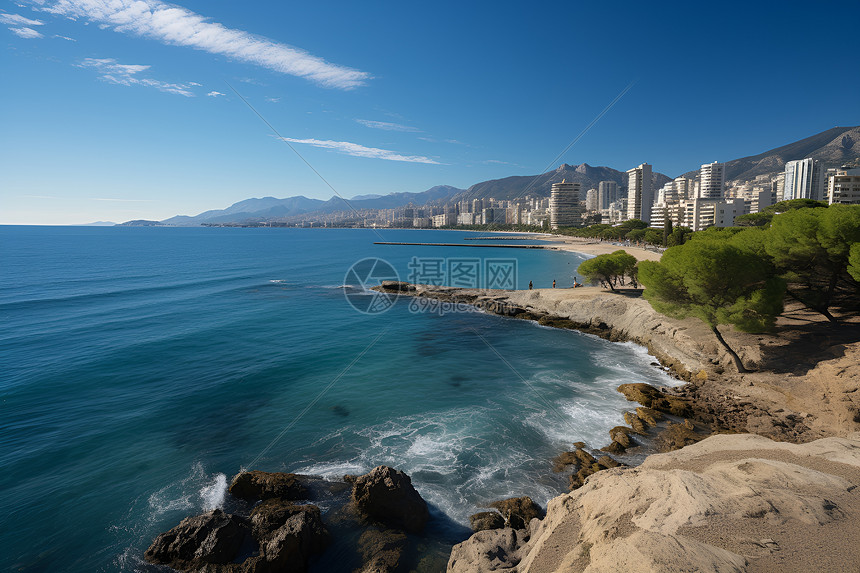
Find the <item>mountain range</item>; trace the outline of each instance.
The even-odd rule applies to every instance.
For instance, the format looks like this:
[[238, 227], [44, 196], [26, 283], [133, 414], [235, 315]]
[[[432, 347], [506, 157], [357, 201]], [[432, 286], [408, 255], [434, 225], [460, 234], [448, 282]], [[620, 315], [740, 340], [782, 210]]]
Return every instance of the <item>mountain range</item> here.
[[[514, 176], [477, 183], [465, 190], [443, 184], [419, 193], [400, 192], [383, 195], [374, 194], [357, 196], [347, 201], [337, 195], [326, 201], [299, 196], [280, 199], [272, 197], [245, 199], [225, 209], [207, 211], [194, 216], [181, 215], [160, 221], [129, 221], [122, 225], [195, 226], [205, 224], [281, 221], [293, 218], [319, 216], [342, 211], [359, 211], [371, 209], [388, 209], [412, 205], [418, 207], [425, 205], [483, 198], [510, 200], [528, 195], [548, 197], [553, 183], [564, 181], [579, 182], [583, 191], [597, 186], [600, 181], [614, 181], [625, 188], [627, 179], [626, 172], [603, 166], [595, 167], [585, 163], [578, 165], [563, 164], [555, 170], [536, 175]], [[726, 181], [752, 181], [759, 175], [775, 175], [783, 170], [787, 161], [809, 157], [821, 161], [825, 167], [838, 167], [846, 163], [857, 162], [860, 157], [860, 126], [854, 127], [836, 127], [798, 141], [755, 155], [726, 162]], [[672, 179], [655, 171], [652, 177], [655, 190]], [[693, 178], [698, 176], [698, 170], [686, 172], [683, 176]]]
[[[826, 167], [839, 167], [860, 157], [860, 126], [855, 127], [836, 127], [798, 141], [756, 155], [725, 162], [726, 181], [751, 181], [760, 175], [775, 175], [783, 171], [786, 162], [801, 159], [810, 158], [820, 161]], [[685, 173], [684, 177], [696, 177], [698, 170]]]

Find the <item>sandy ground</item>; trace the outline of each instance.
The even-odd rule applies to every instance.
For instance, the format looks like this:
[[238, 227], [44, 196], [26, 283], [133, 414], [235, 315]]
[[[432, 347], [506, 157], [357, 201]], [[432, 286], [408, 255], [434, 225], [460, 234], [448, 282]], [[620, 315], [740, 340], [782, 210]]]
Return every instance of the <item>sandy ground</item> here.
[[571, 252], [576, 252], [591, 255], [598, 255], [610, 253], [619, 250], [623, 250], [634, 256], [639, 260], [649, 260], [656, 261], [660, 259], [662, 253], [635, 246], [621, 246], [608, 242], [603, 242], [591, 239], [572, 237], [554, 236], [544, 239], [549, 243], [554, 245], [559, 250]]

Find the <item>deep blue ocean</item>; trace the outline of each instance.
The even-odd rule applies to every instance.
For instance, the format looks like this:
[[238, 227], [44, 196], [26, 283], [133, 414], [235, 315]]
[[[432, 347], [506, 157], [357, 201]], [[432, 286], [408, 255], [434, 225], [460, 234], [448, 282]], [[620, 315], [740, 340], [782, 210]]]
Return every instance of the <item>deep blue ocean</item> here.
[[485, 502], [526, 493], [542, 504], [567, 488], [566, 475], [551, 472], [553, 457], [579, 439], [597, 448], [608, 443], [607, 429], [620, 424], [628, 403], [614, 388], [623, 382], [673, 383], [641, 348], [483, 313], [413, 311], [403, 299], [384, 313], [362, 314], [345, 298], [344, 280], [352, 264], [369, 256], [386, 260], [407, 280], [412, 258], [516, 259], [517, 288], [569, 284], [582, 256], [541, 250], [372, 245], [375, 240], [461, 243], [470, 233], [451, 231], [198, 228], [0, 227], [0, 571], [140, 571], [142, 553], [154, 537], [183, 518], [221, 504], [229, 478], [241, 469], [302, 472], [337, 478], [385, 463], [407, 472], [436, 515], [444, 514], [462, 525]]

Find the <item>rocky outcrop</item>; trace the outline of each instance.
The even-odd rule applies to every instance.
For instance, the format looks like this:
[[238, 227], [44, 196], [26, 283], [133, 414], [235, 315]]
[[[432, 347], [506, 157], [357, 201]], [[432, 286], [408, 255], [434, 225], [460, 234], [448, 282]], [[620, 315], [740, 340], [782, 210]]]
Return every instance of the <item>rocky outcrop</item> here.
[[167, 565], [175, 569], [184, 570], [194, 569], [210, 564], [227, 564], [232, 562], [239, 552], [250, 532], [250, 527], [246, 519], [216, 509], [207, 513], [182, 520], [179, 525], [166, 532], [159, 535], [145, 552], [144, 557], [150, 563]]
[[505, 520], [499, 512], [480, 512], [470, 516], [470, 526], [474, 532], [497, 529], [501, 529], [505, 527]]
[[755, 435], [716, 435], [672, 453], [650, 455], [640, 467], [608, 469], [592, 477], [582, 488], [549, 501], [546, 517], [518, 536], [502, 534], [510, 530], [482, 531], [453, 549], [448, 572], [510, 571], [520, 573], [637, 571], [650, 572], [710, 571], [725, 572], [806, 570], [839, 571], [848, 563], [860, 563], [860, 493], [860, 432], [845, 438], [827, 438], [801, 445], [775, 442]]
[[542, 511], [540, 507], [528, 496], [522, 496], [493, 502], [488, 506], [498, 510], [504, 520], [505, 527], [513, 529], [526, 529], [533, 518], [540, 518]]
[[259, 471], [246, 471], [238, 474], [233, 480], [229, 488], [230, 493], [234, 496], [247, 501], [263, 500], [273, 498], [278, 498], [286, 500], [300, 500], [308, 498], [308, 490], [301, 482], [301, 476], [289, 473], [271, 473]]
[[385, 292], [389, 292], [394, 293], [415, 291], [416, 290], [415, 286], [407, 282], [396, 281], [390, 280], [385, 280], [381, 282], [380, 289]]
[[297, 572], [305, 571], [311, 557], [323, 551], [328, 543], [329, 534], [322, 522], [318, 508], [314, 507], [307, 510], [295, 512], [280, 526], [259, 538], [259, 555], [248, 559], [243, 564], [243, 572], [256, 573], [266, 573]]
[[353, 482], [352, 501], [357, 512], [368, 519], [381, 522], [393, 527], [414, 533], [421, 532], [429, 517], [427, 505], [412, 485], [411, 480], [405, 473], [386, 466], [378, 466], [367, 474], [360, 476], [345, 476], [345, 480]]

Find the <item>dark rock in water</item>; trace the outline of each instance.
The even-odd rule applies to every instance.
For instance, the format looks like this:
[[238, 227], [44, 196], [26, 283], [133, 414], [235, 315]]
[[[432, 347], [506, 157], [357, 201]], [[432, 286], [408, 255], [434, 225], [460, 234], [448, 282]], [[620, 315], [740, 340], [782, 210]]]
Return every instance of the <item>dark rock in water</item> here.
[[286, 500], [296, 500], [307, 499], [309, 494], [307, 490], [300, 480], [300, 476], [288, 473], [271, 473], [259, 471], [247, 471], [239, 474], [235, 477], [229, 489], [230, 493], [236, 497], [249, 501], [263, 500], [273, 498], [280, 498]]
[[612, 441], [610, 445], [602, 448], [601, 447], [601, 451], [614, 454], [620, 454], [625, 452], [626, 448], [617, 441]]
[[228, 564], [234, 560], [250, 532], [250, 527], [245, 519], [225, 513], [218, 508], [210, 512], [182, 520], [179, 525], [168, 531], [159, 535], [145, 552], [144, 559], [151, 563], [167, 565], [178, 570], [196, 569], [205, 564]]
[[480, 512], [470, 516], [469, 518], [471, 527], [474, 532], [504, 528], [505, 524], [505, 520], [499, 512]]
[[273, 498], [264, 501], [258, 505], [251, 511], [250, 520], [254, 536], [258, 539], [265, 539], [281, 527], [294, 515], [304, 512], [312, 513], [312, 521], [321, 522], [320, 509], [314, 505], [298, 505], [279, 499]]
[[389, 529], [384, 531], [374, 528], [369, 528], [359, 537], [358, 545], [364, 564], [358, 571], [362, 573], [388, 573], [396, 571], [400, 567], [403, 552], [407, 548], [408, 540], [406, 535], [399, 531]]
[[645, 407], [637, 407], [636, 410], [637, 416], [647, 425], [653, 427], [657, 425], [657, 421], [661, 420], [664, 417], [661, 413], [653, 409]]
[[607, 469], [617, 467], [619, 467], [621, 464], [610, 457], [606, 455], [604, 455], [597, 460], [597, 464], [603, 468]]
[[610, 438], [615, 442], [619, 443], [623, 448], [627, 448], [631, 447], [632, 442], [629, 436], [630, 429], [624, 426], [616, 426], [609, 431]]
[[647, 431], [646, 427], [644, 423], [635, 412], [625, 412], [624, 417], [626, 423], [637, 433], [641, 435], [646, 435]]
[[532, 519], [541, 517], [541, 509], [528, 495], [523, 497], [511, 498], [494, 502], [488, 505], [493, 508], [498, 509], [505, 521], [505, 526], [514, 529], [526, 529]]
[[635, 401], [648, 408], [680, 417], [689, 417], [692, 413], [692, 409], [689, 401], [680, 397], [662, 393], [656, 388], [650, 385], [643, 383], [636, 383], [632, 384], [623, 384], [616, 389], [623, 394], [630, 401]]
[[[595, 463], [596, 459], [590, 454], [583, 449], [582, 449], [585, 445], [580, 442], [575, 444], [577, 448], [573, 454], [583, 465], [587, 466]], [[578, 445], [582, 444], [582, 446]]]
[[[553, 459], [553, 471], [557, 473], [564, 471], [569, 465], [578, 466], [580, 459], [576, 454], [576, 452], [562, 452]], [[577, 467], [572, 470], [576, 471]]]
[[357, 511], [364, 516], [413, 533], [421, 532], [429, 517], [429, 512], [426, 503], [414, 488], [408, 475], [387, 466], [378, 466], [367, 474], [357, 477], [345, 475], [345, 480], [353, 482], [352, 501]]
[[242, 566], [243, 573], [273, 573], [306, 571], [309, 559], [324, 550], [329, 541], [329, 535], [320, 518], [319, 511], [301, 511], [290, 516], [283, 525], [264, 538], [260, 540], [260, 555], [245, 560]]
[[417, 290], [415, 286], [407, 282], [395, 281], [389, 280], [385, 280], [381, 282], [380, 288], [387, 292], [409, 292]]

